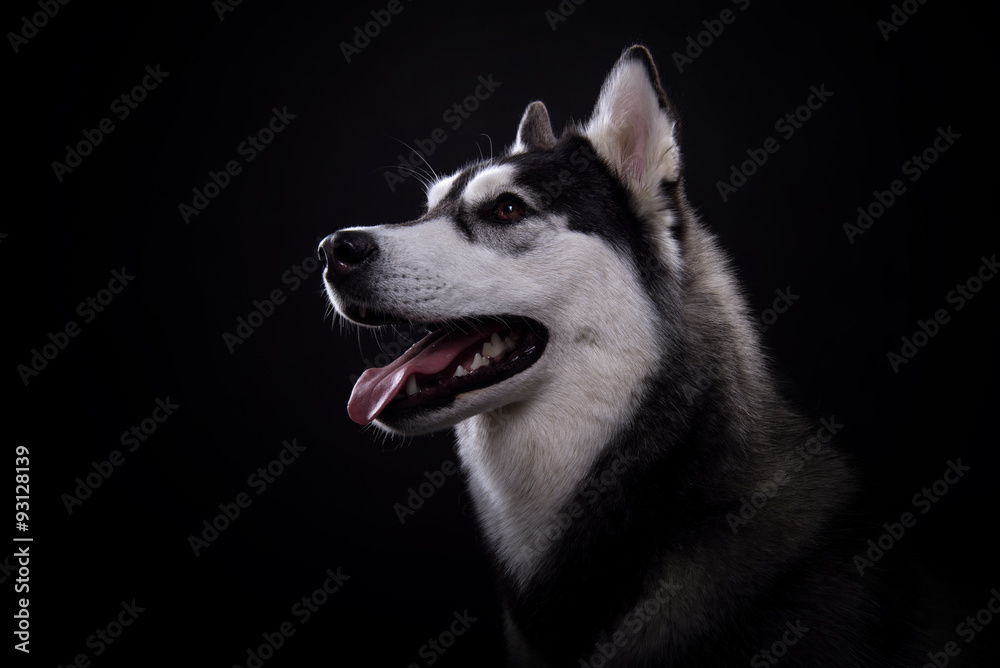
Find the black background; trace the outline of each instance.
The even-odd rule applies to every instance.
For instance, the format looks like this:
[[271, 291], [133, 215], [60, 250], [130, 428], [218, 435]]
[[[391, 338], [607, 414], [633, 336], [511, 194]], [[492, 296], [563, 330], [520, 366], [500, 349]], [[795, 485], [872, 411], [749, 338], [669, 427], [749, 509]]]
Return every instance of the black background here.
[[[552, 28], [546, 14], [557, 1], [520, 9], [499, 2], [480, 9], [410, 1], [348, 64], [340, 46], [386, 5], [246, 1], [220, 18], [210, 2], [69, 3], [16, 53], [8, 46], [7, 202], [0, 238], [0, 278], [4, 287], [4, 450], [11, 469], [17, 444], [31, 449], [31, 497], [30, 658], [12, 650], [16, 664], [69, 665], [80, 652], [102, 665], [246, 665], [247, 651], [288, 620], [298, 629], [265, 665], [354, 665], [428, 665], [419, 647], [447, 629], [454, 610], [478, 618], [435, 665], [490, 665], [502, 652], [499, 611], [462, 482], [453, 476], [402, 526], [392, 507], [454, 455], [450, 433], [395, 442], [349, 421], [345, 407], [353, 376], [379, 352], [373, 338], [331, 326], [317, 270], [294, 292], [281, 277], [312, 254], [318, 239], [342, 226], [407, 220], [419, 212], [423, 191], [414, 178], [390, 190], [383, 171], [439, 126], [448, 137], [428, 158], [439, 174], [511, 143], [525, 104], [542, 98], [556, 126], [589, 116], [604, 77], [623, 48], [637, 41], [650, 47], [683, 121], [682, 142], [689, 197], [733, 258], [755, 312], [766, 310], [780, 288], [800, 296], [763, 336], [804, 411], [844, 423], [839, 440], [859, 461], [869, 482], [875, 515], [891, 522], [958, 457], [973, 469], [903, 538], [947, 574], [958, 577], [981, 607], [1000, 583], [992, 539], [997, 522], [997, 286], [991, 281], [959, 312], [945, 296], [996, 252], [996, 11], [963, 3], [927, 2], [885, 41], [876, 22], [893, 12], [889, 2], [751, 2], [745, 12], [727, 2], [636, 5], [588, 0]], [[51, 166], [111, 112], [110, 104], [157, 65], [170, 74], [60, 183]], [[852, 245], [841, 227], [895, 179], [904, 179], [907, 191]], [[770, 136], [782, 147], [725, 203], [715, 185]], [[885, 357], [941, 307], [952, 319], [896, 374]], [[244, 169], [187, 225], [177, 208], [232, 158]], [[242, 491], [254, 502], [196, 558], [188, 539]], [[288, 298], [231, 354], [222, 337], [276, 288]], [[127, 453], [118, 438], [166, 397], [180, 406], [139, 449]], [[737, 18], [680, 73], [671, 56], [729, 6]], [[246, 480], [294, 437], [306, 450], [258, 497]], [[26, 386], [17, 370], [72, 319], [82, 330]], [[917, 182], [910, 182], [900, 166], [932, 143], [940, 126], [961, 136]], [[304, 625], [290, 609], [338, 568], [351, 579]], [[115, 449], [126, 461], [70, 515], [63, 499]], [[145, 611], [99, 657], [86, 641], [132, 599]], [[251, 163], [244, 162], [236, 147], [284, 107], [295, 117]], [[89, 324], [75, 310], [123, 267], [136, 278]], [[822, 84], [834, 95], [789, 139], [773, 125]], [[455, 130], [441, 116], [489, 75], [501, 85]], [[7, 6], [2, 26], [14, 32], [38, 5], [21, 1]], [[2, 587], [9, 602], [16, 575], [4, 569]]]

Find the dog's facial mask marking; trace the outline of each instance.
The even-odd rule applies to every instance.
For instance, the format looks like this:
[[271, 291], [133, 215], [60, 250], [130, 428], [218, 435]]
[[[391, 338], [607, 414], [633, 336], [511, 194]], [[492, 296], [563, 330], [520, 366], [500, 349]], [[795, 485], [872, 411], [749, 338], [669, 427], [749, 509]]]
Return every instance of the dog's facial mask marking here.
[[[550, 371], [561, 384], [604, 384], [607, 375], [572, 362], [573, 355], [585, 354], [580, 341], [593, 346], [612, 341], [650, 340], [651, 305], [634, 283], [629, 259], [609, 248], [607, 230], [596, 228], [590, 218], [605, 214], [575, 194], [609, 192], [616, 176], [637, 195], [650, 187], [649, 180], [676, 178], [677, 163], [671, 157], [673, 127], [646, 63], [633, 56], [622, 60], [606, 82], [590, 123], [557, 140], [544, 104], [535, 101], [527, 107], [518, 126], [515, 143], [505, 157], [472, 165], [428, 187], [426, 216], [410, 223], [341, 230], [320, 245], [328, 260], [327, 291], [338, 312], [359, 325], [378, 326], [404, 321], [428, 324], [432, 332], [389, 366], [365, 371], [354, 388], [347, 408], [351, 419], [363, 425], [375, 421], [388, 430], [415, 433], [448, 427], [463, 419], [525, 397], [530, 384], [515, 377], [531, 368], [538, 382]], [[547, 179], [571, 169], [578, 181], [554, 202], [543, 186]], [[545, 369], [532, 369], [549, 347]], [[509, 387], [506, 393], [489, 389], [499, 383]], [[630, 370], [634, 357], [621, 365]]]

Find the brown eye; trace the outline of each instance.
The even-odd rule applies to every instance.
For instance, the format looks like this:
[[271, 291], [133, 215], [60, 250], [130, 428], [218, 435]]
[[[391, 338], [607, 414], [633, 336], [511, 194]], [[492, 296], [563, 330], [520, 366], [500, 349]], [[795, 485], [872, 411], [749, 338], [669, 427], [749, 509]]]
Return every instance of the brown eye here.
[[494, 210], [493, 215], [496, 220], [507, 222], [517, 220], [525, 215], [525, 210], [524, 206], [519, 200], [512, 198], [504, 198], [498, 202]]

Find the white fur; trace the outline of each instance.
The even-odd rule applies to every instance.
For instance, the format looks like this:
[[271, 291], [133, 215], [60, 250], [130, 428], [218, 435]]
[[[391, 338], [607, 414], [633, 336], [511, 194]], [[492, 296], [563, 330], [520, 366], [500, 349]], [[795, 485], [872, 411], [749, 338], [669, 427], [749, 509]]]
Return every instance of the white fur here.
[[486, 168], [474, 176], [463, 191], [462, 197], [468, 203], [474, 205], [495, 197], [506, 190], [510, 190], [510, 185], [515, 170], [512, 165], [499, 165]]
[[[457, 424], [459, 454], [469, 473], [469, 482], [486, 535], [490, 537], [504, 566], [523, 585], [547, 544], [543, 532], [556, 526], [556, 514], [562, 508], [605, 445], [620, 427], [633, 418], [648, 371], [656, 354], [652, 324], [656, 320], [653, 308], [638, 288], [635, 275], [603, 242], [579, 233], [568, 233], [560, 240], [564, 249], [557, 261], [566, 263], [564, 271], [554, 270], [549, 277], [568, 291], [561, 303], [540, 320], [549, 328], [550, 342], [537, 366], [521, 374], [532, 386], [530, 395]], [[486, 390], [504, 391], [503, 383]]]
[[[532, 367], [498, 384], [458, 395], [450, 406], [434, 412], [428, 421], [405, 426], [408, 433], [419, 433], [458, 424], [459, 455], [469, 475], [471, 489], [481, 520], [503, 563], [518, 580], [525, 581], [541, 554], [524, 546], [537, 543], [537, 536], [554, 522], [555, 516], [614, 432], [631, 419], [649, 369], [657, 355], [653, 325], [657, 316], [630, 263], [595, 236], [568, 230], [564, 220], [544, 219], [521, 223], [520, 235], [531, 238], [531, 250], [514, 256], [468, 240], [444, 217], [409, 226], [364, 228], [376, 238], [381, 254], [392, 265], [394, 277], [380, 281], [379, 292], [392, 296], [392, 309], [414, 320], [433, 321], [467, 316], [511, 313], [532, 318], [547, 326], [549, 338], [544, 354]], [[489, 170], [479, 184], [471, 181], [463, 196], [481, 197], [486, 192], [514, 188], [500, 177], [511, 170]]]
[[460, 172], [459, 170], [453, 174], [438, 180], [429, 187], [426, 192], [428, 210], [432, 208], [444, 198], [450, 190], [454, 181]]

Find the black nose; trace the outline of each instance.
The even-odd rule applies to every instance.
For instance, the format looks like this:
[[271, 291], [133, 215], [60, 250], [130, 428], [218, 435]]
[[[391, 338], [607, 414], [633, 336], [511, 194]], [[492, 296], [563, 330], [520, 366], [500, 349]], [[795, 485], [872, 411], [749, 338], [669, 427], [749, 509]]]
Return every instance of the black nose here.
[[342, 230], [323, 239], [316, 252], [327, 263], [327, 271], [331, 278], [342, 278], [346, 276], [367, 260], [377, 254], [378, 248], [374, 238], [367, 232], [356, 230]]

